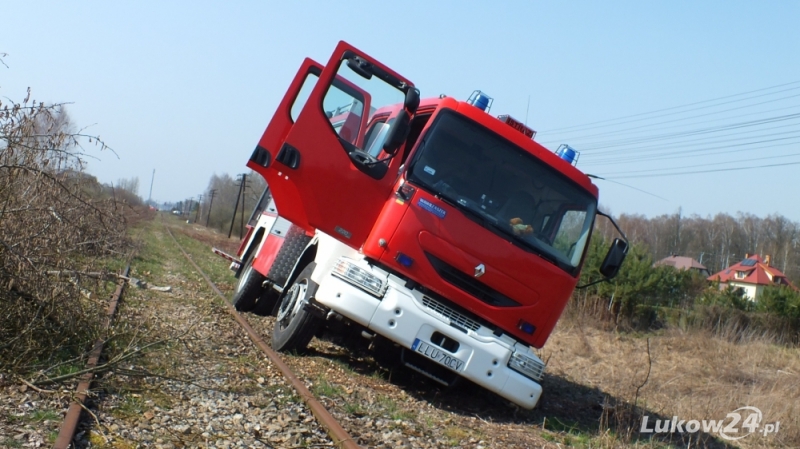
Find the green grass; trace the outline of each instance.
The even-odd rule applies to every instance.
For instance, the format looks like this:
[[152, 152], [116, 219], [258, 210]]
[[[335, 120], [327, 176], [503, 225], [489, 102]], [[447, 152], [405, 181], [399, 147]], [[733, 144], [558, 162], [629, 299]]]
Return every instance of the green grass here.
[[164, 270], [163, 261], [171, 257], [171, 253], [170, 246], [174, 246], [171, 242], [168, 235], [162, 231], [163, 227], [160, 223], [154, 222], [148, 222], [143, 225], [147, 228], [141, 235], [142, 248], [133, 259], [131, 263], [131, 277], [146, 277], [145, 279], [152, 277], [159, 277], [164, 275]]
[[395, 400], [387, 396], [379, 396], [377, 399], [378, 404], [383, 408], [383, 413], [393, 420], [411, 420], [415, 415], [408, 411], [401, 409], [397, 404]]
[[122, 403], [117, 407], [113, 409], [113, 413], [122, 417], [135, 417], [141, 415], [145, 410], [145, 400], [140, 396], [127, 395], [124, 399]]
[[340, 397], [344, 395], [344, 389], [337, 385], [331, 383], [326, 380], [321, 378], [317, 378], [312, 388], [315, 395], [319, 396], [334, 397]]
[[344, 404], [343, 408], [345, 412], [351, 415], [365, 415], [366, 411], [360, 403], [356, 402], [348, 402]]
[[6, 438], [3, 442], [8, 448], [21, 448], [23, 443], [21, 441], [8, 437], [10, 438]]
[[60, 420], [60, 414], [53, 410], [35, 410], [30, 416], [30, 421], [38, 422], [49, 421], [56, 421]]

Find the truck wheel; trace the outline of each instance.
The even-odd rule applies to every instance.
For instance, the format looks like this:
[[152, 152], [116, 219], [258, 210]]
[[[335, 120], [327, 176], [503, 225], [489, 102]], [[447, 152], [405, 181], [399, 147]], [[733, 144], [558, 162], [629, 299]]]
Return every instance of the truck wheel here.
[[292, 285], [285, 293], [280, 304], [276, 321], [273, 329], [272, 346], [275, 350], [285, 352], [302, 350], [306, 347], [322, 324], [323, 320], [307, 311], [305, 306], [313, 296], [318, 286], [310, 279], [316, 264], [312, 262], [299, 274]]
[[235, 293], [232, 299], [232, 302], [236, 310], [246, 312], [253, 310], [256, 304], [256, 301], [263, 291], [262, 285], [265, 279], [264, 276], [255, 270], [252, 265], [255, 257], [255, 251], [252, 251], [248, 256], [238, 280]]
[[311, 239], [300, 226], [292, 225], [286, 234], [285, 239], [266, 277], [279, 286], [284, 287], [298, 260], [301, 256]]
[[[284, 240], [266, 277], [270, 282], [281, 287], [285, 287], [289, 277], [296, 264], [311, 240], [311, 237], [307, 236], [302, 228], [292, 225], [287, 232]], [[266, 289], [258, 300], [252, 312], [258, 315], [263, 316], [275, 315], [277, 312], [277, 307], [280, 296], [278, 292], [271, 288]]]

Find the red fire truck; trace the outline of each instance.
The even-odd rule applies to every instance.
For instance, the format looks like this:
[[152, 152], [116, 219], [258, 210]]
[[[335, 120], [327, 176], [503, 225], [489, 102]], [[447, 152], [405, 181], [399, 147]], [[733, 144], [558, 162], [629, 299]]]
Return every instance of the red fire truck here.
[[[525, 408], [533, 408], [540, 397], [544, 364], [533, 351], [545, 344], [577, 283], [596, 216], [606, 215], [597, 210], [598, 188], [575, 165], [576, 152], [565, 146], [557, 155], [534, 141], [534, 131], [509, 116], [490, 116], [491, 98], [477, 90], [466, 102], [445, 96], [422, 100], [412, 83], [372, 57], [341, 41], [326, 65], [305, 59], [247, 164], [265, 178], [269, 186], [250, 219], [247, 234], [232, 265], [239, 279], [233, 302], [238, 309], [276, 315], [271, 345], [280, 351], [301, 350], [327, 321], [342, 322], [359, 330], [364, 337], [392, 345], [407, 366], [447, 386], [461, 376]], [[627, 240], [623, 237], [613, 242], [600, 270], [605, 279], [615, 276], [627, 252]]]

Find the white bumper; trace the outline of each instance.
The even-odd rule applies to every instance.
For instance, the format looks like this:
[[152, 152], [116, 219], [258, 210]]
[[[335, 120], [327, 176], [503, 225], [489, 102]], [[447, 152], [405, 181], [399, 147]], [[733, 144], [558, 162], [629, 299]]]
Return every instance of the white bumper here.
[[[430, 344], [434, 331], [459, 343], [457, 351], [446, 354], [464, 362], [464, 367], [457, 373], [473, 382], [527, 409], [534, 408], [543, 390], [540, 384], [508, 367], [509, 359], [515, 351], [541, 362], [526, 345], [520, 344], [508, 336], [497, 337], [487, 328], [471, 320], [468, 326], [460, 325], [458, 329], [450, 325], [451, 319], [437, 307], [431, 307], [431, 298], [425, 298], [421, 292], [406, 288], [402, 279], [383, 273], [388, 285], [382, 298], [378, 298], [346, 281], [329, 274], [322, 276], [319, 288], [315, 296], [318, 302], [410, 350], [417, 339]], [[459, 322], [459, 318], [453, 318], [453, 322]], [[381, 270], [371, 270], [376, 274]], [[447, 350], [437, 347], [441, 352]]]

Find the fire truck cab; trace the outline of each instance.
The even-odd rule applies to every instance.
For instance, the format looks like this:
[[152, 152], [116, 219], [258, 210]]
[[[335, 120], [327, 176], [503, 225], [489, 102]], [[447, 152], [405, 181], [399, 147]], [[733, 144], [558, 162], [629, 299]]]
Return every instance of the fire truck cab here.
[[[534, 131], [509, 116], [490, 116], [491, 99], [477, 90], [467, 102], [444, 96], [421, 100], [413, 83], [346, 42], [339, 43], [326, 66], [306, 58], [246, 165], [266, 178], [269, 188], [252, 215], [234, 267], [239, 278], [234, 300], [237, 309], [277, 315], [271, 345], [282, 351], [303, 349], [326, 320], [342, 320], [361, 329], [365, 337], [390, 342], [399, 348], [403, 364], [445, 385], [461, 376], [525, 408], [533, 408], [540, 398], [544, 364], [533, 350], [544, 345], [576, 286], [598, 211], [598, 188], [574, 164], [574, 153], [556, 155], [533, 140]], [[628, 250], [624, 234], [612, 244], [600, 272], [607, 278], [615, 276]]]

